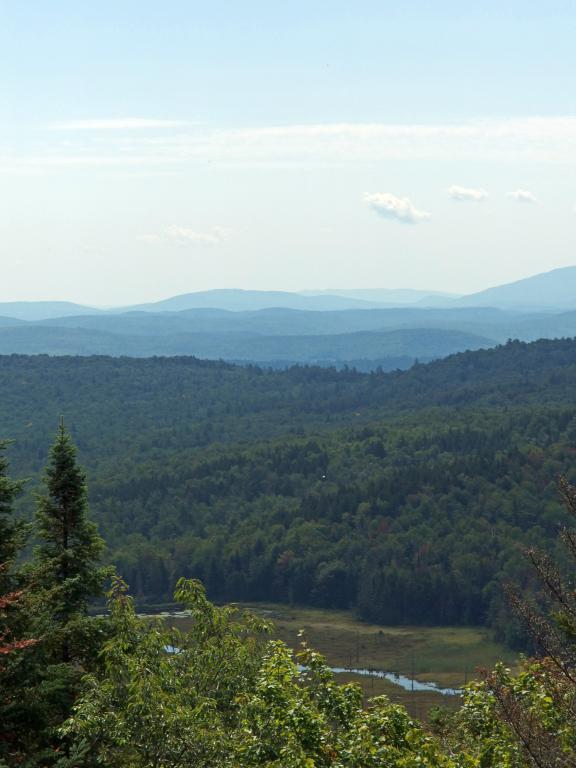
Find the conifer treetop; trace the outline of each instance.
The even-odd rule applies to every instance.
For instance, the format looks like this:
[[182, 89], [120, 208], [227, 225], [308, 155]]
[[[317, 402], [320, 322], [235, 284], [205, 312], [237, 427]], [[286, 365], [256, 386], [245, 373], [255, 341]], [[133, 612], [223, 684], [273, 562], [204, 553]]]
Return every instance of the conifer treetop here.
[[90, 598], [102, 594], [105, 570], [98, 565], [105, 544], [98, 534], [96, 525], [89, 517], [86, 476], [77, 459], [76, 449], [62, 418], [53, 446], [51, 448], [44, 479], [44, 492], [37, 497], [36, 527], [39, 544], [35, 552], [35, 562], [45, 587], [57, 589], [61, 594], [62, 607], [65, 614], [70, 615], [77, 612], [84, 612]]

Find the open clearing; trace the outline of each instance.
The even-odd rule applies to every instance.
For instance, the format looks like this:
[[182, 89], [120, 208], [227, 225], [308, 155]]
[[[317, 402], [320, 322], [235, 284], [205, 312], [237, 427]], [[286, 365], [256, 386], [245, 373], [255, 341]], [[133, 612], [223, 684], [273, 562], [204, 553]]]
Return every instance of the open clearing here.
[[[247, 608], [272, 621], [274, 625], [274, 636], [284, 641], [290, 648], [297, 649], [302, 639], [299, 634], [302, 630], [307, 644], [322, 653], [332, 667], [367, 669], [398, 673], [423, 682], [432, 682], [446, 688], [458, 688], [477, 676], [478, 667], [492, 667], [498, 659], [513, 667], [516, 655], [504, 646], [491, 640], [489, 632], [481, 628], [461, 627], [392, 627], [369, 624], [358, 621], [351, 612], [295, 607], [272, 604], [241, 604], [239, 608]], [[419, 692], [407, 690], [385, 679], [342, 673], [337, 678], [343, 681], [352, 680], [360, 684], [367, 696], [386, 695], [394, 702], [404, 704], [414, 716], [424, 717], [430, 707], [439, 705], [453, 707], [460, 703], [460, 697], [443, 695], [434, 691]], [[185, 630], [188, 620], [183, 617], [175, 617], [171, 622]]]

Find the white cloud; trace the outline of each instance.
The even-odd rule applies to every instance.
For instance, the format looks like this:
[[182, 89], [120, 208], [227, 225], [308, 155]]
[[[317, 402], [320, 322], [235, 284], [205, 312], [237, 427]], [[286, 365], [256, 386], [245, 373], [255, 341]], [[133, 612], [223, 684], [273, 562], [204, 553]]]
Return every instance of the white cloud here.
[[416, 209], [408, 197], [401, 198], [391, 193], [367, 193], [364, 198], [367, 204], [377, 213], [384, 218], [395, 220], [407, 224], [413, 224], [430, 219], [430, 213]]
[[472, 202], [482, 202], [486, 200], [488, 196], [487, 192], [481, 189], [467, 188], [457, 185], [453, 185], [448, 189], [448, 193], [451, 198], [457, 201]]
[[119, 131], [161, 128], [171, 128], [180, 127], [187, 124], [183, 121], [165, 120], [141, 118], [113, 118], [111, 119], [86, 119], [62, 121], [52, 123], [49, 127], [51, 130], [62, 131]]
[[[473, 162], [541, 162], [576, 166], [576, 116], [463, 121], [451, 123], [335, 123], [211, 128], [186, 121], [133, 118], [73, 120], [54, 123], [51, 138], [26, 148], [0, 147], [0, 172], [21, 173], [48, 172], [58, 167], [114, 167], [169, 168], [179, 172], [189, 165], [208, 162], [231, 165], [286, 167], [319, 165], [340, 166], [393, 159]], [[52, 140], [57, 133], [69, 131], [68, 142]]]
[[217, 228], [207, 232], [202, 232], [186, 227], [175, 225], [170, 225], [164, 229], [161, 233], [141, 235], [138, 239], [149, 243], [166, 243], [179, 246], [204, 245], [212, 246], [220, 243], [225, 237], [224, 230]]
[[508, 193], [507, 197], [517, 202], [522, 203], [527, 203], [532, 204], [537, 203], [537, 199], [534, 194], [527, 190], [521, 189], [516, 190]]

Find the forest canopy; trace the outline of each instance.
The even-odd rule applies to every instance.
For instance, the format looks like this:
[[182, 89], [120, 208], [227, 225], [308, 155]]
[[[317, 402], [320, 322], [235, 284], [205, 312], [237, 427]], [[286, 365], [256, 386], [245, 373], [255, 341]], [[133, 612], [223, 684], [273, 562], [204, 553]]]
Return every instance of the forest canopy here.
[[466, 353], [404, 372], [371, 374], [303, 367], [278, 372], [186, 358], [149, 359], [0, 357], [0, 417], [6, 436], [17, 439], [9, 454], [18, 474], [37, 476], [59, 415], [64, 413], [90, 477], [90, 502], [107, 547], [106, 558], [128, 582], [141, 603], [170, 600], [178, 576], [202, 578], [211, 600], [277, 600], [322, 606], [355, 608], [361, 617], [385, 623], [489, 624], [506, 636], [509, 628], [499, 586], [502, 581], [528, 579], [519, 548], [521, 544], [552, 544], [564, 514], [554, 487], [559, 473], [574, 478], [576, 341], [562, 340], [526, 344], [514, 341], [496, 349]]
[[[570, 582], [564, 581], [550, 556], [534, 548], [525, 552], [540, 585], [543, 610], [514, 592], [510, 603], [531, 633], [540, 657], [522, 660], [515, 674], [501, 664], [464, 688], [462, 709], [452, 713], [441, 709], [431, 712], [428, 727], [410, 717], [404, 708], [381, 696], [364, 700], [356, 683], [339, 684], [325, 659], [303, 641], [295, 653], [279, 640], [269, 640], [270, 623], [246, 610], [211, 604], [199, 580], [179, 578], [174, 597], [188, 609], [189, 628], [184, 632], [162, 621], [138, 616], [124, 580], [98, 564], [103, 545], [89, 512], [85, 477], [69, 435], [62, 424], [50, 452], [31, 530], [25, 531], [13, 514], [14, 501], [22, 486], [8, 475], [8, 465], [0, 451], [0, 558], [0, 765], [4, 767], [107, 768], [215, 768], [233, 765], [242, 768], [329, 768], [413, 768], [424, 766], [440, 768], [568, 768], [574, 765], [574, 648], [576, 605]], [[32, 529], [37, 542], [31, 562], [21, 566], [15, 557]], [[576, 489], [563, 479], [559, 487], [569, 516], [576, 516]], [[88, 609], [111, 578], [106, 611], [93, 617]], [[565, 526], [560, 537], [574, 565], [576, 532]]]

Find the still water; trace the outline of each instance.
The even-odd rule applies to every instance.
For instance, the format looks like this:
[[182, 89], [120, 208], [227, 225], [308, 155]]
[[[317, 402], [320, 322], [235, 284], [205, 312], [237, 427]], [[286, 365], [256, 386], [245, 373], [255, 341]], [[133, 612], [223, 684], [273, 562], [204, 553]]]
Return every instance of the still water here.
[[352, 668], [332, 667], [332, 671], [337, 674], [344, 673], [354, 674], [363, 676], [381, 678], [386, 679], [408, 691], [431, 691], [446, 695], [458, 696], [462, 693], [461, 689], [451, 688], [443, 688], [432, 682], [428, 683], [419, 681], [397, 673], [376, 670]]
[[[453, 696], [461, 695], [461, 689], [451, 688], [443, 688], [434, 683], [421, 682], [417, 680], [397, 673], [375, 670], [356, 668], [330, 667], [335, 674], [346, 673], [369, 677], [383, 678], [403, 688], [404, 690], [417, 692], [430, 691], [444, 695]], [[175, 654], [180, 652], [179, 648], [169, 645], [165, 647], [165, 651], [170, 654]], [[305, 667], [299, 667], [300, 671], [305, 671]]]

